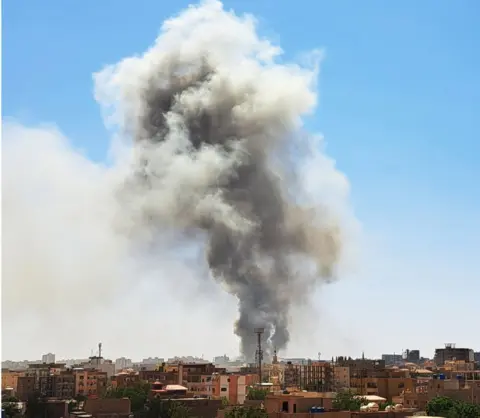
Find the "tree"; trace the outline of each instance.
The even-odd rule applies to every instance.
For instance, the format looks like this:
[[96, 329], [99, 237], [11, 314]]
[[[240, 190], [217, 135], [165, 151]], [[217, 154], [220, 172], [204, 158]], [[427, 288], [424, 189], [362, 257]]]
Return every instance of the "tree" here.
[[256, 407], [235, 406], [225, 412], [225, 418], [268, 418], [268, 414], [264, 409]]
[[480, 406], [462, 401], [458, 401], [448, 397], [439, 397], [441, 396], [433, 398], [427, 405], [426, 410], [428, 416], [439, 416], [449, 418], [476, 418], [480, 417]]
[[222, 409], [228, 406], [229, 405], [229, 401], [227, 397], [223, 397], [221, 398], [222, 404]]
[[361, 406], [368, 403], [366, 399], [362, 397], [357, 397], [353, 392], [347, 391], [349, 392], [338, 392], [335, 397], [333, 401], [333, 408], [338, 410], [351, 411], [359, 411]]
[[266, 397], [269, 392], [269, 390], [268, 389], [264, 389], [252, 387], [249, 387], [248, 390], [247, 395], [247, 399], [250, 400], [265, 400]]
[[2, 417], [4, 416], [9, 418], [13, 418], [14, 417], [20, 413], [20, 409], [18, 406], [18, 399], [14, 397], [10, 396], [8, 397], [4, 397], [2, 400]]
[[379, 410], [381, 411], [385, 411], [386, 407], [388, 406], [392, 406], [396, 405], [392, 402], [386, 402], [384, 403], [380, 403], [379, 406]]
[[47, 414], [47, 404], [45, 398], [41, 396], [40, 392], [36, 392], [29, 396], [27, 401], [27, 405], [25, 414], [27, 418], [44, 418]]
[[147, 383], [139, 383], [131, 387], [121, 388], [111, 388], [106, 392], [105, 397], [108, 398], [125, 398], [125, 397], [130, 399], [132, 412], [135, 413], [144, 410], [148, 397], [150, 390], [150, 385]]
[[145, 418], [185, 418], [189, 417], [190, 413], [189, 408], [184, 405], [181, 400], [177, 401], [154, 398], [147, 403]]

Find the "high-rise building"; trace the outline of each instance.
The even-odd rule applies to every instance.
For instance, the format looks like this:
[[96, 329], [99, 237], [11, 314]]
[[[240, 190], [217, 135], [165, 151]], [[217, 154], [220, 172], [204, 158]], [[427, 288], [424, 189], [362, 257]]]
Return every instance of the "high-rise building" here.
[[453, 360], [469, 362], [474, 362], [474, 350], [467, 348], [457, 348], [453, 343], [447, 343], [444, 348], [440, 348], [435, 350], [435, 354], [434, 359], [435, 364], [439, 366], [444, 365], [446, 361], [453, 361]]
[[393, 353], [395, 354], [382, 354], [382, 359], [385, 363], [385, 365], [390, 365], [388, 366], [396, 365], [402, 362], [402, 356], [401, 354], [397, 354]]
[[42, 363], [51, 364], [55, 363], [55, 354], [51, 353], [47, 353], [47, 354], [42, 355]]
[[420, 351], [418, 350], [411, 350], [407, 349], [404, 353], [404, 359], [408, 362], [414, 363], [418, 363], [420, 360]]
[[124, 357], [122, 357], [115, 360], [115, 371], [118, 372], [125, 369], [132, 368], [133, 364], [132, 360]]
[[480, 366], [480, 352], [474, 352], [474, 361], [479, 364], [479, 368]]

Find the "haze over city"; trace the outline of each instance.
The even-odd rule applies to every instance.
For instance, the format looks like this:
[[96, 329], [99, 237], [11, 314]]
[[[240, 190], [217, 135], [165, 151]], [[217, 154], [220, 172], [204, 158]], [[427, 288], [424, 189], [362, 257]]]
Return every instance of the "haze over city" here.
[[[188, 2], [129, 1], [69, 3], [53, 0], [48, 8], [38, 2], [5, 2], [3, 52], [3, 213], [2, 360], [38, 359], [39, 353], [55, 352], [57, 358], [86, 358], [101, 340], [106, 358], [196, 356], [211, 359], [224, 353], [233, 358], [253, 345], [255, 325], [272, 327], [272, 347], [281, 344], [281, 357], [328, 358], [338, 355], [375, 357], [413, 347], [432, 357], [434, 349], [449, 341], [463, 347], [480, 348], [480, 335], [472, 331], [472, 321], [480, 316], [480, 309], [471, 295], [478, 295], [480, 273], [474, 257], [480, 247], [480, 169], [475, 159], [480, 150], [476, 120], [480, 112], [479, 56], [474, 51], [480, 32], [475, 22], [480, 6], [475, 2], [405, 1], [387, 8], [378, 2], [241, 1], [209, 2], [187, 11]], [[150, 164], [160, 163], [164, 181], [146, 195], [137, 195], [140, 186], [119, 188], [132, 180], [131, 145], [142, 136], [137, 100], [144, 100], [141, 82], [155, 76], [167, 48], [194, 56], [200, 46], [210, 51], [218, 73], [236, 89], [238, 80], [248, 84], [258, 109], [241, 114], [251, 126], [299, 138], [294, 158], [283, 149], [279, 159], [284, 181], [278, 189], [302, 193], [277, 205], [285, 215], [284, 232], [263, 249], [283, 260], [277, 271], [288, 272], [278, 291], [262, 287], [268, 307], [250, 316], [256, 306], [230, 275], [204, 254], [215, 247], [218, 224], [234, 235], [242, 232], [254, 249], [264, 243], [249, 234], [249, 223], [224, 204], [238, 200], [206, 199], [199, 191], [218, 184], [209, 177], [244, 160], [211, 154], [194, 166], [161, 158], [166, 154], [147, 155]], [[294, 225], [292, 219], [302, 219], [305, 201], [330, 222]], [[291, 259], [282, 252], [287, 246], [309, 260]], [[213, 92], [222, 83], [209, 85], [209, 101], [222, 108]], [[236, 139], [254, 135], [235, 124]], [[257, 73], [234, 71], [239, 62]], [[254, 260], [252, 250], [245, 245], [246, 260]], [[261, 103], [272, 112], [261, 113]], [[253, 115], [264, 118], [253, 125]], [[241, 312], [245, 321], [236, 322]]]

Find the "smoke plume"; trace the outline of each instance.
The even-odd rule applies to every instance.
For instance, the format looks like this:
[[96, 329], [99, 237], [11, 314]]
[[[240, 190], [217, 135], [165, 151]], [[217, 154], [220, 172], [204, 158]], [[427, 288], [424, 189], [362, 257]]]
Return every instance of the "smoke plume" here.
[[[240, 339], [241, 352], [249, 361], [254, 357], [256, 341], [255, 328], [263, 327], [267, 356], [273, 348], [284, 349], [289, 341], [292, 306], [307, 303], [309, 294], [317, 283], [335, 278], [346, 241], [338, 206], [331, 195], [341, 195], [342, 205], [347, 187], [344, 178], [322, 154], [313, 138], [303, 132], [302, 117], [312, 111], [316, 104], [316, 85], [318, 57], [314, 54], [312, 67], [279, 63], [282, 50], [256, 35], [255, 20], [250, 16], [239, 16], [224, 10], [219, 1], [206, 1], [165, 22], [154, 46], [141, 56], [126, 59], [95, 74], [95, 93], [109, 124], [122, 135], [132, 139], [129, 156], [97, 174], [102, 180], [97, 203], [110, 208], [115, 206], [115, 213], [108, 213], [91, 203], [85, 208], [97, 226], [101, 218], [101, 232], [122, 242], [113, 256], [125, 257], [126, 248], [138, 250], [163, 235], [175, 236], [174, 245], [180, 246], [193, 240], [205, 242], [205, 257], [212, 278], [238, 299], [239, 316], [233, 330]], [[306, 174], [316, 172], [319, 177], [307, 179]], [[108, 268], [115, 264], [102, 261], [101, 266]], [[340, 190], [325, 190], [332, 185]], [[12, 269], [9, 280], [17, 273]]]

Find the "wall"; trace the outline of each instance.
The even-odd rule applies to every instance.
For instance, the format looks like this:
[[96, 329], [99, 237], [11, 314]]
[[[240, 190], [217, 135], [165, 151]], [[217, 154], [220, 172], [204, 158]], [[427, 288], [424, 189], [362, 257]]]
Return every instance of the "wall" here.
[[129, 414], [131, 411], [131, 406], [130, 399], [126, 398], [120, 399], [88, 399], [85, 403], [84, 409], [86, 413], [91, 414], [95, 416], [101, 414], [107, 413], [111, 414], [113, 413], [122, 414]]
[[24, 372], [12, 371], [4, 369], [2, 371], [2, 387], [1, 385], [2, 390], [6, 389], [7, 388], [12, 388], [15, 393], [17, 389], [18, 379], [19, 376], [23, 376]]

